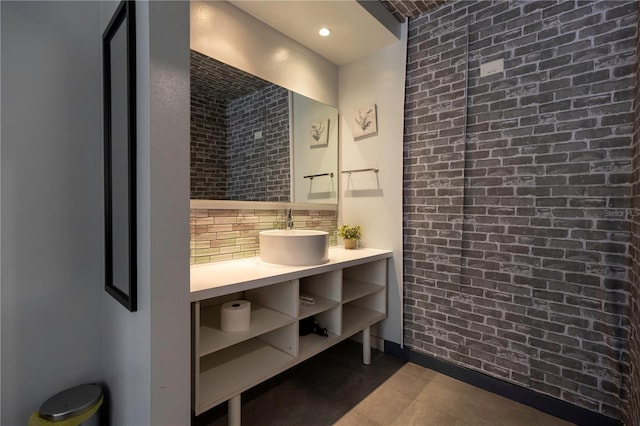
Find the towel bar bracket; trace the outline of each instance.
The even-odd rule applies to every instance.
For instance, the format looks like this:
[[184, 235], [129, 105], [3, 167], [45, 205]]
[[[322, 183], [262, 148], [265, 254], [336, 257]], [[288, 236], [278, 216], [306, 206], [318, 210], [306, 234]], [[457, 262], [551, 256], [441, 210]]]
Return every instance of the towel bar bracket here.
[[353, 173], [365, 172], [372, 171], [377, 174], [379, 171], [379, 169], [375, 168], [366, 168], [362, 169], [358, 169], [346, 170], [342, 171], [343, 174], [349, 174], [349, 175]]

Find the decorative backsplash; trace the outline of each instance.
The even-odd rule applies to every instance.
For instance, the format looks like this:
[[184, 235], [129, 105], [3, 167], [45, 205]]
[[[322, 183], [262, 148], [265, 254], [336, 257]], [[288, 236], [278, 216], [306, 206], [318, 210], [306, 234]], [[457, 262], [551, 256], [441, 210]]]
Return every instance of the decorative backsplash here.
[[[259, 256], [259, 231], [269, 229], [284, 229], [285, 217], [285, 210], [231, 209], [190, 209], [190, 264], [200, 264]], [[310, 229], [327, 231], [330, 235], [329, 244], [333, 246], [337, 244], [337, 210], [293, 210], [294, 229]]]

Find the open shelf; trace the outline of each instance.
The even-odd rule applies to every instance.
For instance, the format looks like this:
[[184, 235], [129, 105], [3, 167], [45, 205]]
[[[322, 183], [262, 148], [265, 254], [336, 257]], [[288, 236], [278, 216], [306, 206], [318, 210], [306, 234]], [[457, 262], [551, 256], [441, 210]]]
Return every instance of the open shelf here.
[[200, 347], [199, 356], [203, 356], [276, 329], [295, 322], [295, 318], [267, 308], [252, 301], [251, 306], [251, 318], [249, 330], [237, 332], [225, 332], [220, 329], [220, 315], [221, 305], [215, 305], [201, 309], [200, 320]]
[[340, 340], [340, 337], [330, 331], [327, 337], [311, 334], [304, 336], [300, 336], [299, 345], [299, 355], [298, 357], [300, 361], [304, 360], [312, 356], [333, 345]]
[[344, 279], [343, 285], [342, 302], [346, 303], [362, 297], [385, 289], [385, 286], [362, 281], [355, 280], [351, 279]]
[[319, 296], [314, 294], [306, 293], [308, 295], [314, 298], [315, 303], [311, 305], [300, 303], [299, 308], [299, 319], [303, 319], [338, 306], [339, 302]]
[[199, 385], [200, 400], [197, 411], [201, 413], [283, 370], [294, 361], [294, 357], [271, 346], [257, 339], [251, 339], [201, 358], [200, 362]]
[[[271, 276], [268, 282], [241, 290], [237, 287], [193, 302], [192, 315], [192, 407], [195, 415], [199, 415], [268, 379], [350, 337], [385, 318], [387, 308], [386, 291], [389, 254], [383, 258], [341, 266], [337, 264], [328, 270], [305, 272], [295, 276], [287, 272]], [[240, 332], [223, 332], [220, 328], [221, 306], [226, 302], [240, 299], [251, 300], [251, 318], [249, 330]], [[329, 332], [327, 337], [314, 334], [299, 337], [300, 321], [312, 317]], [[314, 304], [299, 303], [302, 295], [313, 297]], [[367, 359], [370, 348], [364, 347], [363, 358]]]
[[343, 306], [342, 319], [343, 330], [342, 335], [351, 335], [385, 318], [386, 314], [385, 313], [364, 308], [351, 303]]

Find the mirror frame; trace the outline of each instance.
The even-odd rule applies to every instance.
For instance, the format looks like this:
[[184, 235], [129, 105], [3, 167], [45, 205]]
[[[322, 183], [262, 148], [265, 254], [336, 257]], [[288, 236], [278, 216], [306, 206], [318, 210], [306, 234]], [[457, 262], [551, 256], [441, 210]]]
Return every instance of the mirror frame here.
[[[103, 71], [104, 181], [105, 256], [105, 290], [128, 310], [134, 313], [137, 309], [137, 265], [136, 212], [136, 64], [135, 13], [135, 1], [122, 0], [102, 36]], [[125, 87], [116, 87], [111, 75], [112, 55], [120, 54], [119, 60], [126, 65], [126, 80]], [[126, 129], [115, 129], [112, 119], [112, 111], [126, 110]], [[115, 36], [124, 31], [126, 50], [124, 54], [112, 51], [111, 43]], [[125, 185], [114, 185], [113, 176], [126, 170]], [[129, 252], [114, 259], [114, 236], [120, 248]], [[126, 154], [114, 158], [114, 151]], [[125, 95], [118, 98], [112, 95], [117, 92]], [[120, 282], [115, 282], [115, 277], [121, 277]], [[114, 216], [117, 223], [114, 227]]]

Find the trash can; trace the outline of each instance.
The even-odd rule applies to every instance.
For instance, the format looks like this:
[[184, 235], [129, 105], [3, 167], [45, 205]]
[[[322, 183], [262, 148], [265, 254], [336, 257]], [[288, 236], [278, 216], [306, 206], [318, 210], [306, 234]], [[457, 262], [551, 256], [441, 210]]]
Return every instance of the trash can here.
[[28, 426], [77, 426], [81, 424], [86, 425], [99, 425], [99, 416], [94, 416], [100, 408], [103, 402], [104, 398], [101, 387], [96, 384], [86, 384], [67, 389], [53, 396], [43, 403], [38, 412], [32, 414], [29, 419]]

